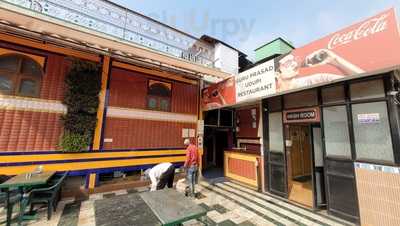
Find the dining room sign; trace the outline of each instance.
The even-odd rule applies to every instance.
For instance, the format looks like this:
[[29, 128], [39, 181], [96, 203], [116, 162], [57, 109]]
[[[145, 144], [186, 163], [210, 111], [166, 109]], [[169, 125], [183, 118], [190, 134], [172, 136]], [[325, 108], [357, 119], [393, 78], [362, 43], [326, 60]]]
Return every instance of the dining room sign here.
[[287, 110], [283, 112], [284, 116], [284, 123], [303, 123], [316, 122], [320, 122], [320, 110], [317, 106], [313, 108], [308, 108], [292, 110]]

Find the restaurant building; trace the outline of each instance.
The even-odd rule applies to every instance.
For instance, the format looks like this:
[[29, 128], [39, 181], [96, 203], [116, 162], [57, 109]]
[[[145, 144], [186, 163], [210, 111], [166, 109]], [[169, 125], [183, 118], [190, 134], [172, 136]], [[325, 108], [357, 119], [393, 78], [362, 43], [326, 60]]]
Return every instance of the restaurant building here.
[[[390, 9], [297, 49], [291, 50], [291, 44], [280, 38], [256, 50], [260, 63], [245, 71], [203, 90], [203, 109], [208, 109], [207, 115], [215, 111], [223, 112], [229, 110], [233, 112], [232, 141], [222, 150], [224, 157], [223, 167], [225, 176], [258, 188], [263, 191], [316, 210], [327, 209], [328, 213], [364, 225], [397, 225], [400, 221], [398, 213], [400, 209], [398, 199], [400, 179], [400, 126], [399, 115], [400, 93], [400, 59], [398, 55], [400, 48], [400, 38], [394, 10]], [[286, 45], [281, 53], [273, 54], [280, 44]], [[218, 122], [226, 122], [220, 116]], [[204, 153], [208, 152], [205, 146]]]
[[[238, 52], [225, 44], [213, 40], [196, 38], [145, 16], [107, 1], [99, 0], [60, 1], [56, 0], [34, 1], [0, 0], [0, 174], [11, 175], [32, 171], [37, 165], [42, 165], [46, 171], [70, 171], [70, 176], [78, 176], [83, 178], [81, 185], [92, 190], [100, 184], [102, 175], [125, 175], [127, 172], [144, 169], [161, 162], [172, 162], [178, 165], [184, 161], [185, 153], [183, 138], [197, 139], [198, 121], [201, 117], [199, 107], [201, 86], [204, 80], [211, 78], [217, 81], [228, 77], [238, 71]], [[98, 106], [90, 106], [84, 113], [95, 117], [95, 128], [90, 132], [91, 139], [84, 151], [76, 152], [61, 150], [60, 141], [66, 133], [65, 124], [70, 113], [74, 113], [74, 108], [67, 105], [73, 89], [72, 82], [81, 84], [97, 76], [100, 94], [95, 93], [95, 99], [99, 98]], [[86, 62], [98, 68], [98, 74], [83, 78], [79, 77], [67, 80], [77, 58], [79, 62]], [[72, 128], [81, 122], [77, 119], [68, 125]], [[81, 90], [86, 92], [96, 86], [87, 86]], [[92, 107], [98, 110], [91, 112]]]

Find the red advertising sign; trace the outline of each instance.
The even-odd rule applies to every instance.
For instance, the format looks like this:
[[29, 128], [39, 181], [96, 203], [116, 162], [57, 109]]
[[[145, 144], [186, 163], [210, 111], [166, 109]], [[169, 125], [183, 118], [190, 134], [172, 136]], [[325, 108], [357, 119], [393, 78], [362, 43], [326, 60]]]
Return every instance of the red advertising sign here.
[[368, 72], [393, 66], [400, 64], [400, 40], [394, 8], [392, 8], [377, 15], [355, 24], [325, 37], [302, 47], [294, 50], [290, 53], [278, 59], [277, 66], [276, 80], [277, 92], [304, 87], [333, 80], [342, 78], [346, 76]]
[[203, 110], [208, 110], [213, 109], [220, 108], [224, 106], [231, 105], [236, 103], [235, 77], [232, 77], [218, 83], [212, 85], [202, 90], [202, 106]]

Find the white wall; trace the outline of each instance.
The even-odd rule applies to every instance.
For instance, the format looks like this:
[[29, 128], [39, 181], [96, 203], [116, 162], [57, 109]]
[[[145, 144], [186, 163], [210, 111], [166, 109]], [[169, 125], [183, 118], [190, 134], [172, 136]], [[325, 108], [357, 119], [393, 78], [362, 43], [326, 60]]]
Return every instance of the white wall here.
[[225, 72], [230, 73], [234, 75], [238, 74], [239, 60], [238, 58], [239, 54], [236, 50], [230, 48], [218, 42], [215, 46], [214, 59], [215, 63], [215, 67], [220, 69]]

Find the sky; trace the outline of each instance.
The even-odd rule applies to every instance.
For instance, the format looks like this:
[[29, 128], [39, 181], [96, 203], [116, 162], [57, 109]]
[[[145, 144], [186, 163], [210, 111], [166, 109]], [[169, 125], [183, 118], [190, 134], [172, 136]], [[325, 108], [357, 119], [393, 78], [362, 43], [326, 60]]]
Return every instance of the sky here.
[[247, 54], [250, 59], [254, 59], [254, 49], [278, 37], [282, 37], [289, 41], [297, 48], [354, 23], [374, 15], [391, 7], [396, 7], [396, 14], [400, 15], [400, 0], [280, 0], [276, 1], [266, 0], [250, 0], [244, 1], [226, 0], [110, 0], [116, 3], [162, 22], [197, 37], [206, 34], [221, 40]]

